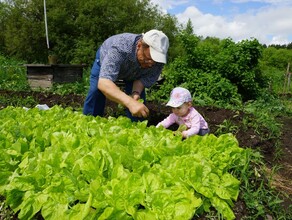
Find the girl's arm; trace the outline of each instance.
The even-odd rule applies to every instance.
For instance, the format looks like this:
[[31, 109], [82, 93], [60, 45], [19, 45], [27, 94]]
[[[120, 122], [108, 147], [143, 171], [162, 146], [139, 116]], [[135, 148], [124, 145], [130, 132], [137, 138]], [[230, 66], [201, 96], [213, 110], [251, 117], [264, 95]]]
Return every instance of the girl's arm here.
[[165, 128], [167, 128], [176, 122], [176, 118], [178, 117], [174, 114], [172, 112], [169, 116], [162, 121], [157, 124], [156, 127], [163, 126]]
[[200, 129], [200, 116], [197, 112], [195, 115], [194, 113], [194, 118], [193, 116], [190, 122], [191, 126], [188, 130], [182, 132], [183, 137], [185, 138], [198, 134]]

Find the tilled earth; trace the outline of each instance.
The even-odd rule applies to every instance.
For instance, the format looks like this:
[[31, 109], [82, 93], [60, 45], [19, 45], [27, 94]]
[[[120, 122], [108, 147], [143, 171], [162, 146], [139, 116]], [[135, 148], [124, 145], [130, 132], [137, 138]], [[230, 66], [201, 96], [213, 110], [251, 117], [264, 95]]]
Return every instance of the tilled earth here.
[[[213, 107], [195, 107], [204, 117], [208, 123], [212, 134], [215, 133], [219, 129], [224, 132], [224, 128], [226, 128], [229, 123], [229, 129], [232, 128], [233, 132], [236, 136], [241, 147], [247, 147], [259, 150], [262, 154], [267, 168], [267, 172], [271, 172], [272, 168], [277, 165], [280, 169], [276, 173], [274, 177], [273, 186], [278, 190], [285, 193], [283, 205], [287, 209], [292, 203], [291, 199], [292, 195], [292, 117], [284, 117], [278, 118], [278, 122], [283, 124], [283, 128], [280, 143], [280, 151], [275, 149], [276, 143], [280, 140], [261, 138], [268, 134], [266, 130], [261, 130], [260, 136], [257, 131], [251, 127], [247, 126], [243, 126], [243, 119], [245, 116], [243, 112], [234, 111], [225, 109], [221, 109]], [[60, 95], [36, 92], [13, 92], [0, 90], [0, 97], [6, 97], [11, 99], [11, 104], [14, 105], [16, 98], [27, 99], [32, 98], [39, 104], [46, 104], [50, 107], [57, 105], [64, 107], [71, 107], [74, 109], [81, 109], [85, 98], [78, 95]], [[146, 104], [150, 111], [150, 114], [148, 119], [148, 125], [155, 125], [163, 119], [170, 113], [170, 109], [161, 103], [153, 102], [149, 102]], [[234, 211], [237, 219], [241, 219], [248, 214], [243, 200], [239, 199], [235, 204]], [[108, 115], [115, 114], [120, 111], [117, 104], [108, 101], [106, 107], [106, 111]], [[0, 109], [7, 107], [7, 104], [2, 103], [0, 98]], [[170, 129], [177, 129], [173, 125]], [[220, 125], [224, 124], [225, 119], [225, 127]], [[33, 106], [24, 106], [28, 108]], [[270, 218], [268, 214], [266, 218]], [[205, 219], [203, 217], [199, 219]]]

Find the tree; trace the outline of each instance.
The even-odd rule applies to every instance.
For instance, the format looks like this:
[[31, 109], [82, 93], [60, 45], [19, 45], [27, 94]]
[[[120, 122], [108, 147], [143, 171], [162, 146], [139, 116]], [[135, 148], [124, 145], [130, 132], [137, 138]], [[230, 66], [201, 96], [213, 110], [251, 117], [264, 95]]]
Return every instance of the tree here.
[[[148, 0], [118, 0], [114, 1], [102, 0], [51, 0], [46, 2], [50, 50], [48, 50], [46, 45], [44, 19], [43, 0], [11, 0], [4, 3], [8, 10], [4, 25], [5, 33], [1, 35], [4, 40], [5, 53], [10, 56], [14, 56], [18, 58], [27, 60], [27, 62], [46, 62], [50, 51], [55, 52], [59, 57], [59, 61], [63, 63], [91, 63], [94, 58], [96, 50], [105, 39], [112, 35], [124, 32], [141, 33], [153, 28], [161, 29], [173, 40], [177, 27], [177, 22], [175, 18], [164, 14], [154, 5]], [[1, 22], [5, 19], [0, 16]]]
[[277, 68], [280, 70], [285, 71], [289, 62], [292, 63], [292, 50], [280, 48], [281, 49], [278, 49], [274, 47], [269, 47], [263, 50], [263, 55], [261, 59], [261, 60], [263, 64], [264, 65]]
[[194, 34], [193, 26], [191, 21], [192, 20], [188, 19], [188, 22], [187, 22], [185, 30], [184, 30], [186, 34], [190, 34], [188, 35]]
[[0, 53], [5, 53], [5, 35], [4, 37], [5, 29], [6, 19], [8, 15], [7, 10], [8, 12], [7, 5], [2, 2], [0, 2]]

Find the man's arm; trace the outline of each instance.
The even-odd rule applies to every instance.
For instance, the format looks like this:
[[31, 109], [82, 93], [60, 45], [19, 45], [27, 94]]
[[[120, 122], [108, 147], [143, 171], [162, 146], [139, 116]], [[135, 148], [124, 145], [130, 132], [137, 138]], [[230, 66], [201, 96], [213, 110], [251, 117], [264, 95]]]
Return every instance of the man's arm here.
[[144, 90], [144, 86], [143, 83], [139, 80], [135, 80], [133, 83], [132, 94], [132, 98], [136, 99], [134, 100], [139, 100], [140, 98], [140, 96], [143, 90]]
[[[124, 106], [128, 108], [132, 115], [136, 117], [142, 117], [146, 118], [149, 114], [149, 110], [144, 104], [139, 102], [126, 94], [117, 87], [115, 83], [108, 79], [103, 78], [99, 78], [98, 87], [99, 90], [109, 99]], [[137, 87], [132, 87], [135, 89], [140, 89]]]

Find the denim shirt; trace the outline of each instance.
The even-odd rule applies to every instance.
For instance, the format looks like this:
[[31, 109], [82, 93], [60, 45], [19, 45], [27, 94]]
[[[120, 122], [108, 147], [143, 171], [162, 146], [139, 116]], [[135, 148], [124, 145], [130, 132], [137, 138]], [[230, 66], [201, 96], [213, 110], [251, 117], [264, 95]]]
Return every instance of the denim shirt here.
[[156, 82], [158, 78], [161, 73], [164, 64], [160, 63], [156, 63], [150, 68], [141, 68], [137, 58], [137, 44], [142, 35], [127, 33], [115, 35], [104, 41], [100, 48], [100, 65], [101, 67], [99, 77], [108, 79], [114, 82], [120, 79], [127, 81], [140, 80], [146, 88], [150, 87]]

